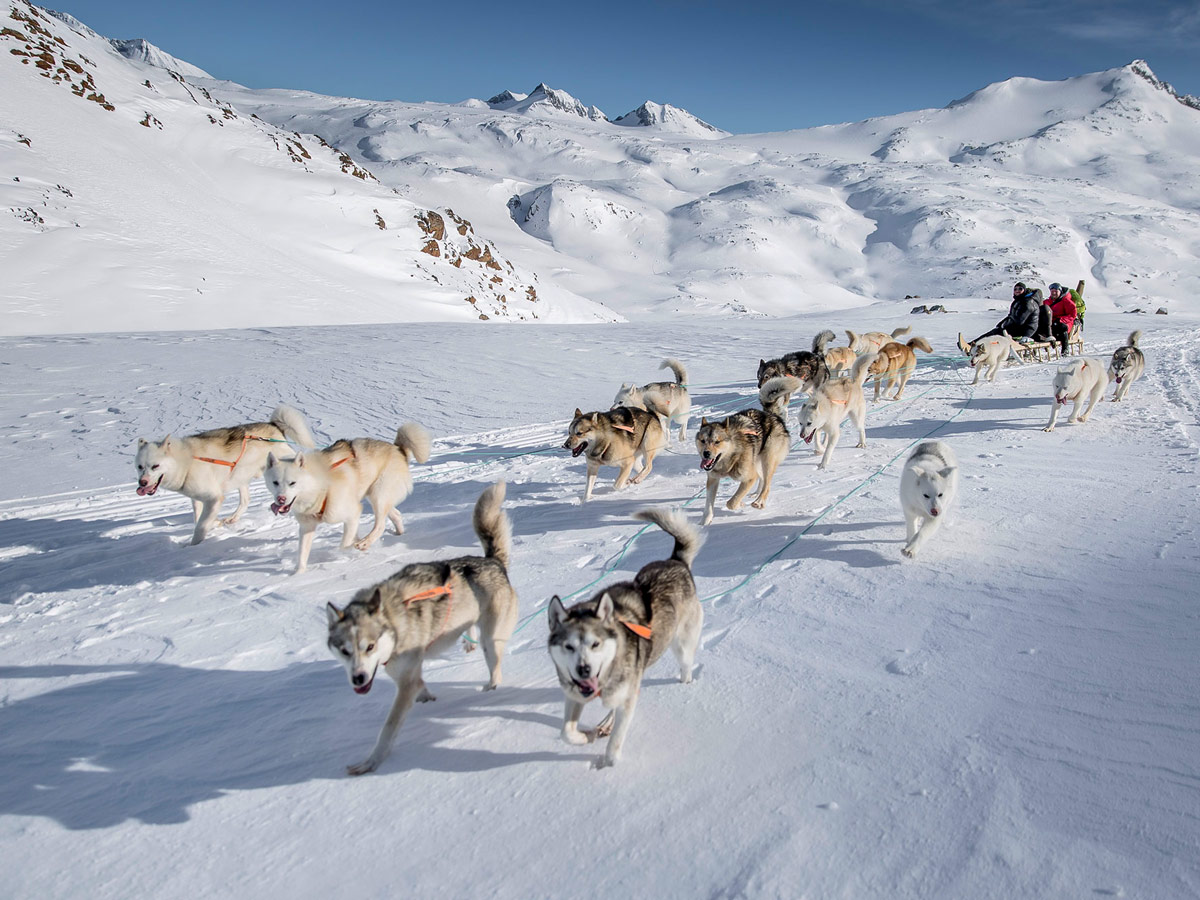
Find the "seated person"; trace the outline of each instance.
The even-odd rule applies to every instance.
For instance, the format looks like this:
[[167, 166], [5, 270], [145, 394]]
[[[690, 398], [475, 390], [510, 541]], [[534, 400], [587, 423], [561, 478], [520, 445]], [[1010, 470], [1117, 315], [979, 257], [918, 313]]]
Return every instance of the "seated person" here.
[[1031, 338], [1037, 332], [1039, 309], [1042, 304], [1039, 290], [1029, 288], [1021, 281], [1013, 286], [1013, 299], [1007, 315], [991, 330], [968, 342], [959, 333], [959, 345], [965, 354], [981, 339], [995, 335], [1006, 334], [1014, 339]]
[[1071, 329], [1076, 319], [1077, 309], [1070, 291], [1057, 283], [1052, 283], [1049, 288], [1049, 298], [1044, 305], [1052, 311], [1052, 333], [1054, 338], [1059, 341], [1062, 354], [1066, 355], [1070, 351], [1068, 342]]

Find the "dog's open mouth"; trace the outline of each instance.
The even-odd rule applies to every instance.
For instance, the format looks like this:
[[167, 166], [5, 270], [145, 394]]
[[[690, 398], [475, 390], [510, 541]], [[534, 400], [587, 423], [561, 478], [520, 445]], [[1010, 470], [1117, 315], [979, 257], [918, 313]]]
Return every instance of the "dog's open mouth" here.
[[270, 508], [273, 513], [277, 515], [285, 515], [289, 513], [295, 498], [291, 501], [285, 502], [277, 498], [271, 505]]
[[813, 440], [815, 436], [815, 428], [813, 430], [807, 433], [807, 435], [801, 434], [806, 444], [810, 444]]
[[375, 676], [375, 672], [373, 672], [370, 678], [363, 685], [351, 685], [356, 694], [363, 695], [367, 694], [372, 688]]
[[1122, 376], [1117, 376], [1115, 380], [1118, 385], [1122, 382]]
[[586, 698], [590, 697], [599, 691], [598, 679], [594, 678], [590, 678], [585, 680], [573, 679], [573, 682], [580, 694]]
[[154, 495], [159, 487], [164, 476], [160, 475], [159, 479], [152, 485], [139, 485], [135, 492], [140, 496], [150, 496]]
[[583, 453], [586, 449], [588, 445], [588, 441], [584, 441], [579, 443], [576, 447], [572, 448], [572, 453], [573, 457], [577, 457]]
[[1056, 398], [1058, 403], [1062, 405], [1066, 405], [1069, 399], [1065, 396], [1061, 396]]
[[711, 471], [719, 459], [721, 454], [719, 454], [713, 457], [702, 457], [700, 461], [700, 466], [703, 471]]

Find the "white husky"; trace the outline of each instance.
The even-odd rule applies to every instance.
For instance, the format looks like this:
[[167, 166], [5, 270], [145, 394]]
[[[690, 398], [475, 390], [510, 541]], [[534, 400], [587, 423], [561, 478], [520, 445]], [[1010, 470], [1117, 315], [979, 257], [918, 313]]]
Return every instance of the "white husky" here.
[[195, 523], [191, 544], [201, 543], [216, 522], [225, 495], [232, 489], [238, 490], [239, 503], [232, 515], [220, 520], [221, 525], [235, 524], [251, 502], [247, 485], [264, 471], [271, 447], [292, 442], [310, 449], [315, 443], [303, 415], [292, 407], [281, 405], [271, 415], [269, 421], [217, 429], [179, 438], [168, 435], [161, 443], [139, 439], [135, 462], [138, 475], [137, 495], [152, 497], [160, 487], [183, 494], [192, 500]]
[[[1053, 395], [1051, 416], [1044, 431], [1050, 432], [1054, 430], [1060, 406], [1070, 401], [1074, 403], [1068, 423], [1086, 422], [1093, 408], [1105, 393], [1108, 383], [1108, 376], [1101, 361], [1094, 358], [1076, 359], [1066, 367], [1058, 370], [1053, 381]], [[1081, 416], [1078, 412], [1086, 400], [1088, 405]]]
[[[285, 459], [269, 456], [264, 480], [275, 501], [270, 508], [279, 516], [293, 511], [299, 523], [299, 552], [296, 573], [305, 571], [316, 526], [323, 522], [343, 524], [342, 549], [352, 546], [365, 552], [381, 535], [390, 519], [399, 535], [403, 533], [403, 521], [396, 507], [413, 490], [409, 459], [424, 463], [430, 457], [431, 441], [428, 432], [420, 425], [409, 423], [400, 428], [393, 443], [367, 438], [337, 441], [325, 449]], [[364, 498], [370, 500], [375, 516], [374, 526], [365, 538], [355, 541]]]
[[994, 382], [998, 371], [1010, 357], [1016, 359], [1019, 364], [1025, 364], [1018, 352], [1021, 345], [1010, 337], [1002, 335], [979, 340], [969, 352], [969, 365], [976, 370], [972, 385], [977, 383], [985, 367], [988, 368], [987, 381]]
[[[858, 431], [859, 437], [858, 448], [866, 448], [865, 425], [866, 408], [863, 387], [870, 366], [878, 358], [879, 353], [869, 353], [857, 358], [849, 376], [828, 380], [810, 396], [802, 406], [798, 415], [801, 438], [807, 443], [812, 443], [818, 432], [824, 431], [823, 457], [817, 469], [827, 469], [834, 448], [839, 441], [842, 419], [848, 415]], [[819, 438], [814, 452], [822, 453], [821, 444]]]
[[901, 552], [906, 558], [914, 558], [920, 548], [939, 528], [946, 512], [955, 499], [958, 483], [958, 464], [954, 453], [946, 443], [939, 441], [928, 441], [918, 445], [908, 459], [901, 477], [900, 498], [907, 529], [907, 542]]
[[1141, 337], [1141, 330], [1135, 330], [1130, 336], [1126, 344], [1116, 350], [1113, 355], [1108, 372], [1109, 377], [1117, 383], [1112, 401], [1116, 402], [1125, 398], [1131, 384], [1143, 374], [1145, 366], [1145, 357], [1138, 345]]

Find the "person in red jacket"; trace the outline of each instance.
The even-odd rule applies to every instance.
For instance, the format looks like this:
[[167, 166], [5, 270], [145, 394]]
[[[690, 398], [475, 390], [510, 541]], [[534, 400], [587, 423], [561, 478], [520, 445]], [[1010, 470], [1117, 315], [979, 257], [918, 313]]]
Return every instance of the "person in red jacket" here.
[[1060, 343], [1062, 355], [1066, 355], [1069, 351], [1068, 339], [1077, 314], [1077, 309], [1069, 291], [1065, 289], [1059, 283], [1052, 283], [1049, 287], [1049, 298], [1046, 302], [1053, 316], [1051, 327], [1053, 335]]

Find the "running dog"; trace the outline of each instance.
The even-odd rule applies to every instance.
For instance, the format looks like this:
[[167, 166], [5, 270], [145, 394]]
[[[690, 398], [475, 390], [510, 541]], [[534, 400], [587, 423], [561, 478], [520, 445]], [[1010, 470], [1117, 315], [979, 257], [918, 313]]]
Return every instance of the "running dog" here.
[[887, 343], [891, 342], [901, 336], [908, 334], [911, 330], [911, 326], [903, 326], [895, 329], [889, 334], [882, 332], [870, 332], [859, 335], [850, 330], [846, 331], [849, 347], [855, 354], [870, 353], [876, 353]]
[[[610, 585], [591, 599], [565, 609], [558, 595], [552, 598], [548, 610], [550, 634], [548, 649], [566, 698], [561, 736], [569, 744], [582, 745], [610, 733], [604, 756], [594, 764], [598, 769], [618, 763], [635, 709], [645, 672], [670, 646], [679, 664], [681, 682], [690, 684], [703, 621], [703, 615], [690, 568], [702, 541], [697, 531], [688, 525], [682, 512], [648, 508], [635, 514], [638, 519], [654, 523], [675, 539], [671, 558], [646, 564], [631, 581]], [[579, 720], [586, 703], [597, 696], [610, 712], [595, 729], [579, 730]]]
[[360, 775], [375, 770], [389, 753], [396, 734], [414, 702], [434, 701], [422, 678], [422, 665], [426, 656], [450, 650], [467, 630], [476, 628], [490, 675], [484, 691], [495, 689], [501, 682], [501, 662], [517, 618], [518, 600], [507, 576], [511, 547], [511, 524], [501, 508], [506, 485], [501, 481], [485, 489], [475, 506], [472, 522], [485, 556], [467, 556], [441, 561], [409, 564], [388, 579], [359, 592], [343, 610], [327, 603], [328, 648], [345, 667], [354, 692], [368, 694], [381, 665], [397, 686], [396, 698], [367, 760], [347, 768], [350, 775]]
[[825, 354], [825, 360], [831, 374], [840, 376], [850, 370], [856, 358], [855, 352], [848, 347], [836, 347], [828, 349]]
[[270, 445], [292, 442], [306, 448], [314, 447], [315, 443], [303, 415], [291, 407], [282, 404], [271, 415], [269, 421], [212, 430], [180, 438], [167, 437], [159, 443], [139, 438], [135, 461], [138, 477], [137, 495], [152, 496], [161, 487], [180, 493], [192, 500], [195, 523], [191, 545], [202, 542], [216, 522], [223, 499], [230, 489], [238, 490], [239, 502], [233, 514], [219, 521], [222, 526], [235, 524], [251, 502], [248, 484], [266, 468]]
[[982, 339], [969, 350], [969, 366], [975, 369], [975, 376], [971, 384], [977, 384], [985, 366], [988, 370], [986, 381], [995, 382], [996, 375], [1006, 361], [1011, 357], [1023, 366], [1024, 362], [1019, 352], [1021, 344], [1008, 336], [1001, 335]]
[[786, 375], [798, 378], [809, 391], [814, 390], [831, 376], [825, 360], [825, 347], [835, 336], [832, 331], [826, 330], [814, 337], [811, 351], [796, 351], [777, 359], [767, 360], [760, 359], [757, 374], [757, 381], [760, 388], [770, 379]]
[[[658, 415], [642, 409], [619, 407], [606, 412], [602, 411], [586, 413], [576, 408], [563, 448], [571, 450], [574, 457], [587, 453], [587, 478], [583, 501], [590, 501], [600, 465], [616, 466], [619, 470], [614, 489], [619, 491], [628, 483], [638, 484], [650, 473], [655, 455], [668, 446], [669, 438]], [[630, 480], [630, 475], [640, 456], [642, 466], [640, 472]]]
[[1112, 401], [1116, 402], [1125, 398], [1131, 384], [1143, 374], [1145, 366], [1144, 354], [1138, 346], [1141, 335], [1140, 330], [1135, 330], [1130, 336], [1126, 344], [1115, 351], [1107, 374], [1117, 384]]
[[773, 413], [786, 422], [786, 406], [791, 397], [801, 386], [800, 380], [792, 376], [779, 376], [768, 380], [761, 386], [759, 393], [759, 401], [763, 410]]
[[884, 344], [874, 363], [869, 368], [868, 373], [875, 376], [875, 386], [874, 401], [880, 400], [881, 386], [884, 392], [890, 390], [892, 386], [898, 384], [896, 392], [890, 399], [897, 400], [901, 397], [904, 389], [917, 363], [915, 350], [919, 349], [927, 353], [932, 353], [932, 346], [922, 337], [914, 337], [904, 344], [895, 341]]
[[[269, 457], [264, 479], [268, 490], [275, 499], [270, 509], [278, 515], [294, 514], [299, 524], [299, 550], [296, 574], [305, 571], [316, 527], [319, 523], [343, 524], [341, 547], [365, 551], [382, 535], [390, 519], [398, 535], [404, 532], [403, 520], [396, 506], [412, 492], [410, 459], [423, 464], [430, 457], [431, 441], [428, 432], [420, 425], [409, 423], [399, 428], [393, 443], [367, 438], [337, 441], [325, 449], [287, 458]], [[374, 527], [363, 539], [355, 540], [364, 498], [370, 501], [375, 517]]]
[[[1094, 358], [1073, 360], [1067, 367], [1058, 370], [1053, 380], [1053, 397], [1051, 414], [1048, 424], [1043, 430], [1050, 433], [1054, 430], [1060, 407], [1072, 401], [1074, 405], [1068, 423], [1085, 423], [1093, 408], [1107, 390], [1108, 376], [1101, 361]], [[1081, 416], [1078, 412], [1086, 400], [1088, 405]]]
[[955, 500], [958, 484], [958, 463], [955, 455], [949, 446], [941, 441], [928, 441], [918, 445], [909, 457], [901, 476], [900, 493], [901, 507], [906, 519], [907, 541], [901, 553], [907, 558], [915, 558], [920, 548], [939, 528], [946, 512]]
[[722, 477], [731, 477], [739, 482], [738, 488], [725, 505], [729, 510], [740, 509], [747, 493], [760, 481], [761, 486], [751, 505], [758, 509], [765, 508], [774, 474], [790, 448], [790, 435], [782, 417], [764, 410], [749, 409], [734, 414], [723, 420], [711, 422], [703, 418], [696, 439], [701, 469], [707, 473], [707, 496], [702, 525], [707, 526], [712, 522], [717, 490]]
[[679, 425], [679, 442], [686, 441], [686, 428], [691, 407], [690, 397], [687, 386], [687, 374], [682, 364], [676, 359], [665, 359], [659, 369], [670, 368], [675, 376], [675, 382], [656, 382], [639, 387], [631, 383], [622, 385], [613, 402], [612, 409], [623, 407], [642, 409], [658, 415], [664, 419], [664, 431], [669, 435], [671, 422]]
[[866, 448], [865, 419], [866, 410], [863, 386], [870, 367], [877, 359], [880, 354], [874, 353], [859, 357], [852, 368], [850, 376], [829, 380], [802, 405], [799, 413], [800, 435], [806, 443], [812, 443], [819, 431], [823, 431], [825, 437], [823, 450], [819, 439], [815, 448], [816, 453], [824, 453], [818, 469], [826, 469], [839, 438], [843, 418], [848, 414], [859, 432], [858, 448]]

